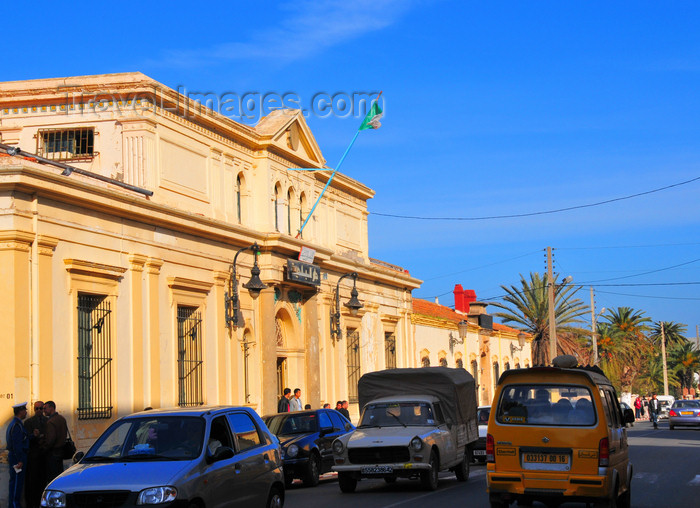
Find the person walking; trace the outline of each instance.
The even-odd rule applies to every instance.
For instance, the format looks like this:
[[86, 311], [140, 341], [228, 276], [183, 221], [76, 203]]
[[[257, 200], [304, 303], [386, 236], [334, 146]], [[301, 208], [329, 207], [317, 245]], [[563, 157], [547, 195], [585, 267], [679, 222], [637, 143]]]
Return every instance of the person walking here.
[[55, 402], [51, 401], [44, 402], [44, 413], [47, 417], [45, 440], [46, 466], [46, 484], [50, 483], [51, 481], [63, 472], [63, 450], [68, 434], [67, 423], [64, 417], [57, 412]]
[[28, 462], [25, 483], [25, 499], [28, 508], [40, 508], [40, 504], [42, 493], [46, 484], [46, 456], [44, 444], [46, 429], [47, 418], [43, 413], [44, 402], [37, 400], [34, 404], [34, 415], [23, 422], [29, 438]]
[[348, 411], [349, 404], [347, 400], [343, 400], [341, 404], [341, 409], [338, 411], [350, 421], [350, 417], [349, 410]]
[[21, 508], [21, 501], [28, 460], [29, 439], [25, 428], [22, 422], [27, 416], [26, 402], [12, 405], [14, 416], [7, 428], [6, 435], [7, 448], [9, 452], [8, 458], [9, 470], [9, 508]]
[[641, 400], [639, 396], [637, 396], [634, 402], [635, 414], [635, 419], [638, 420], [641, 418], [641, 406], [642, 408]]
[[303, 411], [303, 404], [300, 398], [301, 390], [298, 388], [294, 388], [294, 396], [290, 400], [290, 411]]
[[658, 415], [660, 410], [660, 406], [659, 402], [655, 393], [654, 393], [649, 403], [649, 411], [650, 419], [653, 423], [653, 428], [658, 430]]
[[289, 412], [290, 410], [290, 406], [291, 388], [284, 388], [283, 395], [280, 399], [278, 403], [278, 413]]
[[648, 402], [645, 396], [642, 396], [641, 416], [643, 419], [648, 411]]

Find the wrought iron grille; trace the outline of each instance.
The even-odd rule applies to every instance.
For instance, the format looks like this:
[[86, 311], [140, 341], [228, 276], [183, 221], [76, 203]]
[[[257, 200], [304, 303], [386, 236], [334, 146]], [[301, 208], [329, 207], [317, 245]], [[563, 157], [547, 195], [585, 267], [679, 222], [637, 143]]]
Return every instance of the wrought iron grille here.
[[396, 341], [394, 333], [385, 333], [385, 349], [386, 369], [396, 369]]
[[54, 160], [67, 160], [90, 159], [97, 155], [94, 151], [94, 128], [80, 128], [78, 129], [40, 129], [37, 133], [37, 154], [46, 158]]
[[182, 407], [196, 406], [204, 404], [203, 395], [203, 384], [202, 325], [201, 314], [196, 307], [178, 306], [177, 311], [178, 346], [178, 405]]
[[358, 396], [358, 384], [361, 370], [360, 357], [360, 333], [355, 329], [347, 329], [347, 361], [348, 383], [348, 401], [351, 403], [357, 403], [359, 399]]
[[78, 417], [78, 419], [92, 419], [111, 418], [112, 414], [111, 393], [111, 321], [110, 317], [111, 313], [110, 303], [104, 295], [81, 294], [78, 297]]

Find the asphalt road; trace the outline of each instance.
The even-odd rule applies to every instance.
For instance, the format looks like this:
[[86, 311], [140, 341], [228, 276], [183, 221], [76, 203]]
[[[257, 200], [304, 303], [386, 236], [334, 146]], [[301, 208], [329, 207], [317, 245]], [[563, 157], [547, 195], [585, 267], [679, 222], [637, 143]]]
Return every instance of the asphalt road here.
[[[660, 423], [660, 430], [654, 430], [649, 422], [639, 422], [628, 430], [631, 457], [634, 468], [632, 491], [632, 507], [684, 507], [700, 506], [700, 429], [678, 429], [670, 432], [666, 423]], [[472, 465], [468, 483], [458, 482], [453, 473], [442, 473], [438, 490], [432, 492], [424, 491], [418, 481], [400, 480], [390, 486], [382, 480], [364, 480], [358, 483], [357, 491], [352, 494], [342, 494], [333, 475], [325, 475], [320, 485], [314, 488], [305, 488], [299, 483], [295, 483], [287, 492], [285, 508], [311, 508], [315, 507], [350, 508], [385, 508], [419, 506], [434, 508], [465, 506], [472, 508], [489, 508], [486, 490], [485, 465]], [[561, 506], [568, 508], [583, 508], [584, 504], [568, 503]], [[545, 506], [535, 502], [534, 507], [540, 508]]]

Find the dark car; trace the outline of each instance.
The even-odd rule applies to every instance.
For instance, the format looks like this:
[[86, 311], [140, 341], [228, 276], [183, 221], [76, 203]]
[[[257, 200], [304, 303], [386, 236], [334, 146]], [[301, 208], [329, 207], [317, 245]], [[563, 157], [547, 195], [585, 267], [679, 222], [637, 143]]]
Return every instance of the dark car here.
[[635, 416], [634, 411], [631, 406], [624, 402], [619, 402], [624, 416], [623, 421], [625, 422], [625, 426], [629, 425], [634, 427]]
[[491, 407], [489, 406], [479, 406], [477, 410], [477, 420], [479, 437], [473, 449], [473, 457], [476, 462], [486, 463], [486, 441], [488, 421]]
[[320, 409], [276, 414], [263, 416], [263, 419], [270, 431], [278, 437], [281, 445], [285, 482], [287, 486], [291, 484], [295, 478], [300, 478], [306, 486], [314, 486], [318, 484], [320, 475], [329, 471], [333, 465], [333, 453], [331, 445], [335, 439], [355, 429], [353, 425], [340, 413], [331, 409]]

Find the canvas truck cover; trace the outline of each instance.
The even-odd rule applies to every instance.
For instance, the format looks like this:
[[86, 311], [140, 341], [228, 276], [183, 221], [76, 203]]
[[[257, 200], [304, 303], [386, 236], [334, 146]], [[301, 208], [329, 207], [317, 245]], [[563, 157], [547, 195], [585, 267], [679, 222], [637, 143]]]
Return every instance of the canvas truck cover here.
[[423, 395], [434, 396], [440, 399], [443, 411], [448, 421], [461, 424], [468, 424], [476, 422], [476, 400], [475, 383], [473, 377], [464, 369], [440, 367], [392, 369], [368, 373], [361, 377], [358, 384], [359, 405], [361, 409], [369, 402], [378, 398], [402, 395]]

